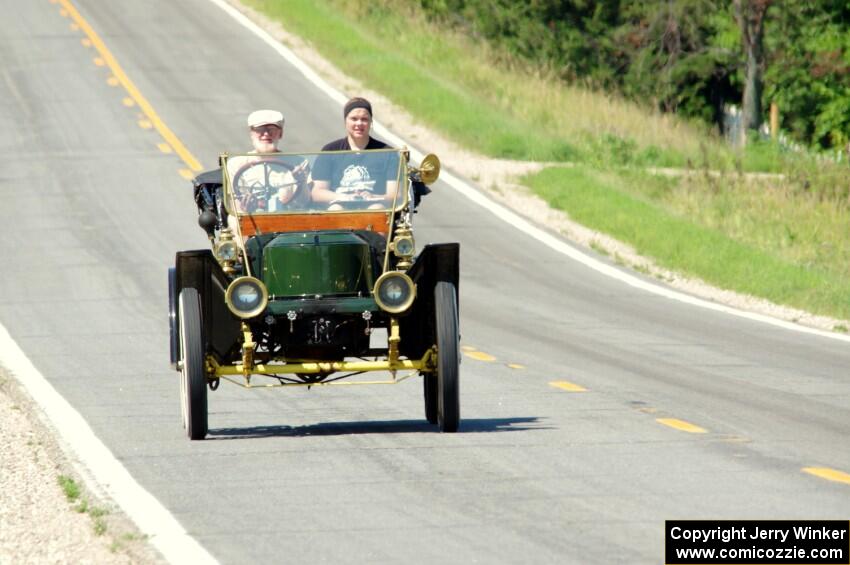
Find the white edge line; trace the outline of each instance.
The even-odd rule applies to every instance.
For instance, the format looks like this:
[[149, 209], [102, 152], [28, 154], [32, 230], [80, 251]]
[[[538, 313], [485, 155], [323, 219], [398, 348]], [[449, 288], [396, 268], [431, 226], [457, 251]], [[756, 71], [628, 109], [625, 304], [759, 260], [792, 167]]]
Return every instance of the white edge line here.
[[[514, 212], [492, 200], [463, 180], [444, 170], [439, 178], [469, 199], [509, 224], [549, 247], [594, 270], [631, 286], [675, 301], [764, 323], [790, 330], [846, 342], [850, 342], [850, 336], [825, 331], [796, 324], [761, 314], [744, 311], [691, 296], [647, 281], [613, 267], [586, 254], [532, 224]], [[342, 106], [349, 98], [330, 85], [296, 56], [294, 52], [278, 41], [246, 16], [224, 0], [209, 0], [227, 13], [276, 51], [317, 87]], [[424, 157], [423, 153], [389, 130], [376, 120], [373, 125], [376, 133], [394, 145], [410, 147], [412, 160], [419, 161]]]
[[216, 560], [194, 539], [187, 532], [159, 501], [139, 484], [96, 435], [78, 411], [73, 408], [39, 372], [11, 337], [6, 328], [0, 325], [0, 349], [3, 366], [25, 388], [59, 435], [61, 445], [83, 466], [84, 479], [95, 482], [93, 487], [114, 501], [148, 538], [148, 542], [170, 563], [217, 564]]

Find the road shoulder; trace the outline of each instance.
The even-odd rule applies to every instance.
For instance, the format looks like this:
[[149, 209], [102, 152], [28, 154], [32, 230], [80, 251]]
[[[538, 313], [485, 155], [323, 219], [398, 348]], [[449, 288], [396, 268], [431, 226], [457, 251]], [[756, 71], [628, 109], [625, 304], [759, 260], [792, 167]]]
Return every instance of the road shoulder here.
[[[72, 458], [57, 441], [58, 434], [46, 423], [46, 418], [31, 397], [9, 373], [0, 366], [0, 441], [4, 447], [0, 464], [0, 563], [66, 564], [95, 563], [99, 565], [139, 564], [152, 565], [164, 562], [132, 523], [112, 502], [101, 499], [88, 489], [76, 469]], [[76, 494], [73, 503], [65, 493]], [[60, 476], [64, 478], [65, 488], [60, 485]]]

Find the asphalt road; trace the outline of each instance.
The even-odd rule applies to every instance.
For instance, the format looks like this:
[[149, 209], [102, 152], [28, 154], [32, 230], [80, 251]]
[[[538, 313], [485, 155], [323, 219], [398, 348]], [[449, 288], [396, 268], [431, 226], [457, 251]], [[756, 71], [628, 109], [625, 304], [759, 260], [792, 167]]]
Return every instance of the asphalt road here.
[[[844, 519], [850, 515], [850, 486], [803, 472], [808, 466], [850, 472], [850, 344], [690, 306], [625, 285], [557, 253], [479, 208], [445, 185], [439, 183], [417, 216], [418, 240], [461, 242], [461, 331], [467, 352], [462, 365], [462, 422], [459, 434], [440, 434], [425, 423], [419, 381], [394, 386], [248, 391], [225, 385], [210, 396], [210, 440], [189, 443], [180, 424], [177, 375], [168, 366], [166, 272], [176, 250], [205, 247], [181, 158], [172, 151], [122, 85], [110, 85], [111, 71], [57, 3], [2, 0], [3, 24], [0, 33], [0, 321], [45, 377], [77, 409], [125, 467], [222, 563], [661, 563], [664, 519]], [[279, 108], [287, 117], [284, 148], [311, 151], [343, 132], [340, 108], [264, 44], [207, 0], [78, 0], [75, 5], [167, 127], [206, 168], [214, 167], [219, 151], [248, 149], [244, 117], [257, 107]], [[676, 418], [705, 430], [695, 434], [657, 421]], [[581, 385], [583, 393], [554, 387], [556, 380]]]

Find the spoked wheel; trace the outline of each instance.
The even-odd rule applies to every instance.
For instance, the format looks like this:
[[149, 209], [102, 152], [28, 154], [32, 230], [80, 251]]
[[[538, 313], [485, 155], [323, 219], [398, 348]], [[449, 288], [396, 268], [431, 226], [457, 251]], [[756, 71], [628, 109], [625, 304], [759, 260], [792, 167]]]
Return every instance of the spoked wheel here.
[[179, 295], [180, 351], [182, 368], [181, 379], [181, 404], [184, 427], [190, 439], [196, 440], [205, 438], [208, 430], [207, 397], [207, 390], [205, 370], [205, 356], [199, 295], [195, 288], [184, 288]]
[[455, 287], [451, 282], [437, 282], [435, 290], [435, 311], [438, 355], [437, 364], [437, 419], [441, 432], [457, 432], [460, 420], [459, 377], [459, 341], [457, 297]]
[[425, 410], [425, 415], [428, 422], [432, 424], [438, 424], [438, 378], [436, 373], [423, 373], [423, 386]]

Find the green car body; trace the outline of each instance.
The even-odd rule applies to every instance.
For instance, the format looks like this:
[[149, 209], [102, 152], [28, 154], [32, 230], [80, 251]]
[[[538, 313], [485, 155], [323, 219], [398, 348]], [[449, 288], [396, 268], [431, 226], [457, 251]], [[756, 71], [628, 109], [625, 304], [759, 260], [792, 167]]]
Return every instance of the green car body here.
[[[436, 179], [440, 162], [431, 156], [418, 168], [408, 167], [406, 150], [382, 150], [371, 152], [263, 155], [221, 155], [221, 169], [200, 175], [193, 181], [200, 223], [210, 238], [212, 249], [178, 252], [169, 274], [171, 365], [181, 371], [184, 419], [190, 438], [199, 440], [207, 434], [206, 388], [215, 390], [222, 379], [243, 378], [242, 386], [252, 387], [251, 376], [271, 378], [274, 386], [325, 385], [369, 371], [389, 371], [395, 383], [397, 371], [408, 369], [423, 375], [427, 420], [440, 423], [442, 431], [456, 431], [459, 420], [459, 401], [457, 395], [457, 299], [459, 246], [455, 243], [426, 245], [416, 254], [412, 226], [415, 190]], [[341, 170], [335, 181], [339, 199], [329, 203], [312, 201], [310, 189], [324, 180], [319, 170]], [[387, 336], [382, 344], [372, 339], [381, 329]]]

